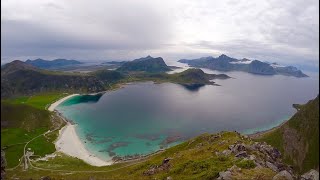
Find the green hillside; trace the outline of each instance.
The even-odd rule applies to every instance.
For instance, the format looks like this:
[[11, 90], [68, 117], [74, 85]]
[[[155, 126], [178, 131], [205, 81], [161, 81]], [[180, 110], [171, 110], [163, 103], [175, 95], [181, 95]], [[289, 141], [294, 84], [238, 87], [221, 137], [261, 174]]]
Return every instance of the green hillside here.
[[283, 125], [279, 128], [271, 132], [266, 134], [259, 138], [260, 141], [265, 141], [270, 144], [282, 151], [284, 155], [286, 162], [292, 164], [297, 171], [303, 173], [311, 169], [319, 169], [319, 95], [313, 100], [309, 101], [306, 105], [300, 105], [297, 113], [289, 120]]
[[[58, 117], [54, 114], [44, 109], [46, 105], [41, 106], [40, 104], [45, 100], [39, 101], [40, 97], [35, 97], [35, 100], [28, 102], [24, 104], [18, 101], [21, 100], [27, 100], [27, 98], [20, 98], [17, 100], [7, 100], [1, 102], [1, 149], [3, 149], [6, 155], [7, 167], [11, 168], [15, 166], [20, 162], [19, 160], [22, 156], [24, 147], [28, 141], [50, 130], [56, 130], [63, 126], [64, 122]], [[59, 131], [55, 131], [48, 135], [39, 137], [27, 146], [27, 148], [30, 148], [35, 151], [38, 155], [43, 156], [46, 154], [54, 153], [55, 149], [53, 142], [57, 137]]]
[[275, 149], [263, 143], [257, 143], [246, 137], [234, 132], [223, 132], [215, 134], [204, 134], [171, 148], [142, 160], [116, 164], [110, 166], [100, 167], [93, 167], [80, 160], [57, 153], [57, 156], [47, 161], [42, 161], [32, 162], [33, 166], [37, 168], [32, 168], [27, 171], [22, 171], [18, 169], [14, 171], [7, 171], [8, 177], [15, 177], [39, 179], [46, 176], [55, 179], [153, 179], [209, 179], [216, 179], [230, 173], [229, 178], [236, 179], [272, 179], [280, 169], [273, 170], [265, 164], [267, 160], [275, 164], [280, 168], [290, 170], [290, 168], [283, 164]]
[[104, 86], [103, 82], [96, 77], [85, 74], [69, 73], [53, 71], [42, 70], [20, 61], [16, 60], [3, 66], [1, 69], [1, 97], [22, 96], [31, 95], [36, 93], [49, 92], [95, 92], [104, 90]]

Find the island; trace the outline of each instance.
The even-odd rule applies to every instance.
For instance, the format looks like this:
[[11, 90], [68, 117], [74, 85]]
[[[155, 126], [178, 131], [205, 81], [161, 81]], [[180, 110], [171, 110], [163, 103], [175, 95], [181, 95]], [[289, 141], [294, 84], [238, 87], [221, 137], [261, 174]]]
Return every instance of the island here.
[[198, 59], [192, 59], [190, 60], [186, 59], [182, 59], [177, 62], [185, 63], [192, 67], [205, 68], [222, 71], [242, 71], [254, 74], [265, 75], [274, 75], [278, 74], [282, 75], [298, 77], [309, 77], [300, 70], [295, 67], [291, 66], [286, 66], [280, 65], [276, 63], [263, 62], [258, 60], [251, 60], [246, 58], [240, 59], [236, 59], [228, 56], [223, 54], [216, 58], [211, 56], [207, 57], [203, 57]]

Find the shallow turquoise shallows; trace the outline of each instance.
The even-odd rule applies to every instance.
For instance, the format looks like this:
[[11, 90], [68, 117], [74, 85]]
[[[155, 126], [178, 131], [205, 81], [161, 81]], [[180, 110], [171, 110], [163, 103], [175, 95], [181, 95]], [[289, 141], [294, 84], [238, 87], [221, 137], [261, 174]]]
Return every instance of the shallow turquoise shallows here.
[[[107, 92], [103, 95], [81, 96], [76, 96], [60, 104], [57, 108], [65, 117], [77, 124], [76, 129], [77, 133], [87, 149], [102, 159], [109, 160], [114, 156], [143, 155], [174, 145], [194, 136], [207, 132], [212, 133], [224, 130], [234, 130], [244, 133], [249, 133], [274, 127], [291, 117], [296, 111], [291, 105], [295, 103], [304, 103], [316, 97], [319, 91], [318, 84], [318, 77], [299, 78], [276, 75], [277, 76], [259, 76], [241, 72], [226, 73], [234, 79], [220, 80], [215, 81], [222, 86], [206, 86], [191, 90], [179, 85], [168, 83], [161, 84], [145, 83], [135, 83], [114, 91]], [[204, 69], [208, 73], [217, 73], [217, 72]]]

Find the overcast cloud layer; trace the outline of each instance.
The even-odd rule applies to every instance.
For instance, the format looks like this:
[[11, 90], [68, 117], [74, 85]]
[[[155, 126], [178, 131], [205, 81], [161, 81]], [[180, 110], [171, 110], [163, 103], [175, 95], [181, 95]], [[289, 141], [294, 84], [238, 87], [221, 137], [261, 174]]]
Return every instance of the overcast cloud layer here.
[[250, 0], [151, 0], [89, 0], [1, 0], [1, 59], [7, 62], [16, 59], [23, 60], [37, 58], [43, 58], [47, 59], [62, 58], [85, 60], [129, 60], [147, 55], [163, 57], [167, 61], [176, 61], [182, 58], [195, 58], [208, 55], [217, 56], [223, 53], [236, 58], [249, 58], [272, 62], [276, 61], [285, 64], [296, 64], [319, 67], [319, 0], [313, 0]]

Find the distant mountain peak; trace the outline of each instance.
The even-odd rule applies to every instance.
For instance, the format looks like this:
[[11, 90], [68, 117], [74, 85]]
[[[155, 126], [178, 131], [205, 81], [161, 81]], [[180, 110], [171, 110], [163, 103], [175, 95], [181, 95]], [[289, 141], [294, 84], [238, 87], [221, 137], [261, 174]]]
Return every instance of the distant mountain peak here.
[[126, 62], [121, 66], [117, 69], [120, 71], [137, 71], [154, 72], [163, 72], [171, 70], [166, 64], [163, 59], [164, 58], [160, 57], [154, 58], [149, 55], [147, 57], [143, 57], [135, 60]]
[[223, 54], [222, 54], [217, 58], [223, 58], [228, 57], [229, 58], [227, 55]]

